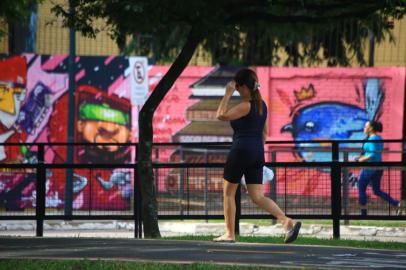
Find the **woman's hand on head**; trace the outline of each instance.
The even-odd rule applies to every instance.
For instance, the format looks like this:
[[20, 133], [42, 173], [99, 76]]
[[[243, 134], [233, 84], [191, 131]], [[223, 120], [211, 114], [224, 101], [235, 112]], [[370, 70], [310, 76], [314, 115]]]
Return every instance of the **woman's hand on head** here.
[[226, 94], [230, 95], [234, 94], [233, 93], [236, 89], [236, 84], [234, 80], [233, 80], [229, 82], [228, 82], [226, 86]]

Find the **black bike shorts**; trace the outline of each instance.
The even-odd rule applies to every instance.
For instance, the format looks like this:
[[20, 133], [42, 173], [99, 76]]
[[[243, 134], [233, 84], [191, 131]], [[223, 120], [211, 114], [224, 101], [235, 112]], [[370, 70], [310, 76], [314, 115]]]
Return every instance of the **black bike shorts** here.
[[234, 149], [232, 148], [229, 153], [227, 159], [224, 169], [223, 178], [227, 181], [233, 183], [240, 183], [243, 174], [245, 177], [246, 184], [262, 184], [263, 171], [264, 159], [264, 154], [263, 149], [258, 150], [250, 149]]

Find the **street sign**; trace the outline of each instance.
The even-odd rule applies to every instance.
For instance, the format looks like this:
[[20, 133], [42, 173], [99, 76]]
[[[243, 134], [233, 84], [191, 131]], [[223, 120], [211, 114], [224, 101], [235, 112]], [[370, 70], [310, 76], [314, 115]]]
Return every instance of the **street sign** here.
[[148, 61], [146, 57], [129, 57], [130, 64], [130, 68], [131, 72], [130, 71], [131, 81], [131, 103], [134, 105], [143, 105], [147, 98], [148, 92]]

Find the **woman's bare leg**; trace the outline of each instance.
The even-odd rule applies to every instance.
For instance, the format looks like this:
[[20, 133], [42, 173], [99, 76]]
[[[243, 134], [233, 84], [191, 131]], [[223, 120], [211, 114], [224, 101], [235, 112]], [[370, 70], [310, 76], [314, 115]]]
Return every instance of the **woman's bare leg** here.
[[292, 219], [286, 216], [285, 214], [274, 201], [269, 198], [264, 196], [263, 191], [263, 185], [261, 184], [248, 184], [247, 186], [248, 192], [253, 202], [259, 206], [261, 208], [269, 213], [275, 217], [281, 222], [283, 226], [286, 231], [291, 229], [293, 227], [293, 223]]
[[231, 183], [225, 180], [224, 179], [223, 186], [223, 202], [225, 222], [226, 230], [225, 234], [221, 236], [214, 239], [213, 238], [214, 241], [229, 240], [235, 240], [235, 215], [236, 211], [235, 198], [236, 191], [238, 187], [239, 184], [237, 184]]

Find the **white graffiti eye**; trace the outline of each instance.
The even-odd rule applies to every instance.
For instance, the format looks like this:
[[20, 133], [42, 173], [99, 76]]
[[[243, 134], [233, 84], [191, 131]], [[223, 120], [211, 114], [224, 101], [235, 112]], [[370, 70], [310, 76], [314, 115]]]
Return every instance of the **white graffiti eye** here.
[[310, 122], [306, 122], [305, 125], [305, 129], [309, 131], [312, 131], [313, 130], [315, 126], [314, 122], [308, 121]]

